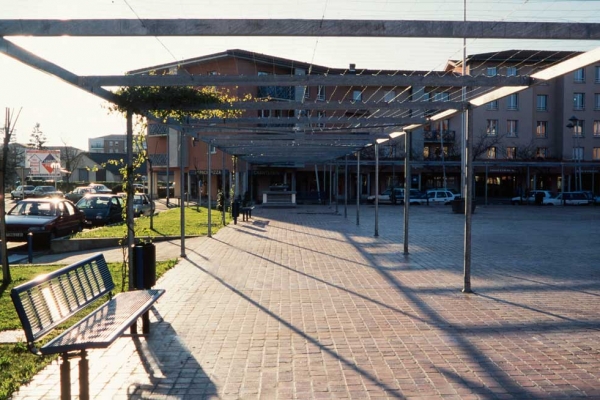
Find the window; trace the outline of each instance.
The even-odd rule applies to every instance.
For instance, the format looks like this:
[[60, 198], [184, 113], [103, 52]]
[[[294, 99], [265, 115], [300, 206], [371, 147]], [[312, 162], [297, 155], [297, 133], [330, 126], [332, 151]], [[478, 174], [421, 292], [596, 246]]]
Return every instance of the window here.
[[572, 136], [575, 137], [583, 137], [585, 132], [585, 120], [578, 120], [575, 125], [572, 129]]
[[585, 70], [584, 68], [580, 68], [575, 71], [574, 72], [574, 82], [579, 83], [581, 83], [585, 82]]
[[352, 97], [353, 101], [357, 102], [358, 101], [362, 101], [362, 91], [358, 90], [354, 90], [353, 92], [353, 96]]
[[490, 110], [498, 110], [498, 100], [495, 100], [488, 103], [487, 104], [487, 109]]
[[387, 103], [394, 101], [396, 97], [396, 94], [394, 90], [389, 90], [391, 91], [387, 91], [384, 96], [384, 101]]
[[547, 121], [537, 121], [536, 130], [536, 138], [546, 138], [547, 136]]
[[508, 95], [507, 102], [507, 109], [510, 110], [518, 110], [518, 94], [516, 93], [509, 96]]
[[593, 150], [593, 160], [600, 160], [600, 147], [594, 147]]
[[210, 146], [210, 153], [212, 154], [216, 154], [217, 152], [217, 150], [215, 146]]
[[594, 93], [594, 110], [600, 110], [600, 93], [596, 93], [595, 95]]
[[434, 122], [434, 130], [441, 131], [448, 131], [449, 129], [449, 119], [445, 119], [443, 120], [439, 120]]
[[573, 160], [583, 160], [584, 148], [582, 147], [573, 147]]
[[600, 120], [595, 120], [593, 124], [593, 133], [594, 137], [600, 137]]
[[442, 93], [434, 93], [433, 97], [433, 101], [436, 102], [440, 102], [449, 101], [449, 93], [445, 92], [440, 92]]
[[486, 74], [489, 77], [493, 77], [497, 75], [497, 67], [487, 67]]
[[310, 97], [310, 89], [307, 85], [305, 88], [304, 86], [304, 98], [307, 99]]
[[490, 159], [496, 159], [496, 147], [489, 147], [487, 150], [487, 158]]
[[547, 111], [548, 103], [548, 95], [537, 95], [536, 99], [537, 111]]
[[539, 158], [546, 158], [547, 156], [547, 148], [545, 147], [538, 147], [536, 150], [536, 157]]
[[428, 92], [423, 92], [421, 99], [421, 101], [425, 102], [429, 102], [430, 100], [430, 93]]
[[423, 150], [423, 155], [424, 159], [428, 159], [430, 155], [430, 151], [428, 150], [430, 150], [428, 146], [425, 146]]
[[[317, 111], [317, 117], [320, 119], [324, 119], [326, 115], [325, 111]], [[314, 126], [319, 127], [324, 127], [325, 125], [325, 123], [323, 122], [319, 122], [314, 125]]]
[[515, 159], [516, 157], [517, 148], [515, 147], [507, 147], [507, 153], [506, 155], [507, 159]]
[[271, 110], [259, 110], [258, 113], [258, 117], [261, 118], [269, 118], [271, 115]]
[[325, 86], [321, 85], [318, 86], [317, 95], [317, 100], [325, 100]]
[[[216, 71], [209, 71], [207, 74], [207, 75], [214, 76], [218, 75], [218, 72]], [[260, 77], [261, 73], [261, 72], [259, 72], [258, 74]], [[269, 75], [266, 72], [262, 74]]]
[[497, 135], [498, 125], [498, 120], [490, 119], [488, 120], [487, 121], [487, 125], [486, 132], [488, 136], [495, 136]]
[[510, 137], [517, 137], [518, 135], [517, 126], [518, 128], [518, 120], [507, 120], [507, 136]]
[[576, 110], [584, 110], [585, 108], [585, 93], [574, 93], [573, 98], [573, 109]]
[[596, 66], [595, 69], [595, 81], [596, 83], [600, 83], [600, 66]]
[[113, 141], [109, 141], [109, 147], [112, 147], [113, 145]]
[[[258, 71], [258, 76], [268, 76], [269, 74], [268, 72], [262, 71]], [[216, 71], [215, 74], [216, 76]]]
[[507, 67], [506, 71], [506, 75], [509, 76], [517, 76], [517, 67]]

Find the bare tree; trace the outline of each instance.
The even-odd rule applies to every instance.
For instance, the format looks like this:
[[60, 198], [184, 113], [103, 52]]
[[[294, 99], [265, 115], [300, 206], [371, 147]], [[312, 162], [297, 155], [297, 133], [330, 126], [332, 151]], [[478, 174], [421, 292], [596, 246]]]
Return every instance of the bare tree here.
[[[4, 197], [5, 189], [5, 176], [9, 150], [9, 144], [14, 130], [14, 126], [12, 123], [12, 117], [9, 108], [6, 108], [5, 115], [4, 138], [2, 153], [2, 168], [0, 172], [0, 188], [2, 194], [0, 204], [0, 224], [1, 256], [3, 276], [3, 286], [8, 285], [12, 280], [9, 267], [6, 243], [6, 232], [5, 209], [5, 201]], [[15, 120], [15, 125], [20, 114], [20, 110]]]
[[80, 165], [82, 158], [82, 152], [75, 148], [67, 145], [67, 144], [63, 139], [62, 142], [64, 146], [61, 152], [61, 161], [64, 162], [65, 168], [68, 171], [66, 175], [66, 181], [69, 185], [72, 172]]
[[47, 141], [47, 139], [45, 135], [41, 130], [40, 123], [36, 123], [30, 135], [29, 144], [27, 145], [31, 148], [39, 150], [43, 150], [44, 149], [44, 145]]

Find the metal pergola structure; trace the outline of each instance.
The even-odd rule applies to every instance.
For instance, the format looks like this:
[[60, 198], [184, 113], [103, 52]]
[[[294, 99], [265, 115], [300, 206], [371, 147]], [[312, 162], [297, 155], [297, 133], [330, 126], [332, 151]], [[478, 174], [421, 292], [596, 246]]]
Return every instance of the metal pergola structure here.
[[[435, 103], [434, 108], [441, 111], [432, 120], [462, 112], [466, 114], [466, 138], [463, 148], [463, 173], [465, 177], [465, 204], [470, 205], [473, 165], [469, 159], [472, 143], [472, 117], [471, 108], [525, 89], [535, 84], [600, 60], [600, 51], [596, 49], [561, 63], [531, 77], [486, 79], [463, 76], [351, 76], [258, 77], [180, 76], [79, 76], [35, 55], [7, 40], [6, 36], [117, 36], [121, 37], [164, 36], [299, 36], [307, 37], [454, 38], [577, 40], [600, 40], [600, 24], [586, 23], [448, 21], [334, 20], [255, 19], [124, 19], [32, 20], [0, 20], [0, 52], [21, 62], [57, 77], [110, 102], [117, 102], [116, 96], [102, 86], [119, 85], [125, 86], [192, 85], [223, 86], [227, 84], [276, 86], [285, 84], [298, 85], [414, 86], [431, 84], [456, 87], [497, 87], [476, 99], [460, 102]], [[335, 160], [359, 151], [369, 145], [389, 139], [392, 132], [403, 132], [406, 146], [411, 132], [427, 121], [398, 118], [356, 117], [345, 120], [332, 129], [305, 127], [314, 122], [310, 119], [286, 121], [280, 118], [247, 119], [216, 121], [192, 121], [186, 129], [199, 139], [252, 163], [261, 164], [297, 162], [321, 163]], [[405, 109], [432, 109], [432, 103], [390, 103], [368, 102], [318, 103], [286, 102], [280, 105], [275, 102], [242, 103], [216, 106], [242, 109], [281, 109], [292, 110], [311, 109], [346, 110], [362, 116], [361, 110], [390, 108]], [[470, 292], [470, 257], [471, 207], [465, 208], [465, 292]], [[405, 253], [408, 253], [408, 201], [405, 201]], [[132, 122], [128, 113], [128, 148], [131, 152]], [[128, 224], [133, 225], [133, 213], [128, 204]], [[410, 172], [408, 154], [405, 160], [405, 176]], [[259, 130], [245, 126], [257, 123], [265, 126]], [[336, 124], [335, 120], [316, 121]], [[133, 245], [133, 236], [129, 236], [128, 244]]]

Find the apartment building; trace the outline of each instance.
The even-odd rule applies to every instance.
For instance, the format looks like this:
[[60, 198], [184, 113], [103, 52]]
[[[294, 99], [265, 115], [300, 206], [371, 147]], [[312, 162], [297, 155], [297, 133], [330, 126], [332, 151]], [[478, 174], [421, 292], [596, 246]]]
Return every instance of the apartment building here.
[[[564, 189], [600, 191], [600, 65], [591, 65], [585, 68], [473, 109], [473, 137], [475, 157], [476, 195], [507, 197], [526, 189]], [[435, 106], [446, 101], [461, 101], [461, 87], [364, 87], [319, 85], [302, 87], [274, 86], [240, 86], [228, 89], [229, 94], [241, 98], [248, 94], [261, 99], [283, 101], [303, 101], [307, 103], [351, 101], [388, 102], [426, 101], [433, 103], [430, 110], [398, 110], [395, 115], [427, 118], [439, 111]], [[425, 71], [389, 71], [358, 69], [352, 65], [345, 69], [330, 68], [241, 50], [229, 50], [223, 52], [173, 63], [154, 66], [130, 72], [130, 74], [252, 75], [355, 74], [408, 74], [412, 76], [425, 76]], [[260, 193], [273, 185], [285, 183], [298, 193], [298, 201], [314, 201], [331, 181], [330, 165], [250, 165], [240, 161], [234, 168], [233, 159], [211, 146], [213, 197], [218, 189], [231, 187], [235, 178], [231, 171], [242, 173], [240, 192], [250, 191], [255, 201], [260, 201]], [[460, 157], [463, 125], [459, 114], [445, 120], [426, 122], [413, 132], [410, 146], [413, 163], [411, 185], [422, 190], [442, 186], [460, 189]], [[180, 163], [184, 165], [184, 191], [195, 196], [206, 186], [208, 144], [193, 140], [193, 133], [185, 138], [184, 161], [179, 156], [179, 137], [176, 131], [158, 125], [149, 127], [148, 148], [153, 182], [180, 182]], [[467, 73], [471, 75], [528, 75], [578, 54], [574, 52], [514, 51], [470, 55], [467, 61]], [[366, 110], [302, 111], [290, 109], [270, 110], [246, 111], [245, 116], [281, 118], [281, 127], [288, 128], [295, 126], [291, 117], [312, 116], [323, 120], [311, 125], [317, 135], [320, 128], [336, 126], [340, 117], [372, 116], [374, 121], [384, 114]], [[404, 144], [402, 140], [379, 146], [379, 188], [403, 185]], [[375, 189], [374, 148], [369, 148], [361, 153], [361, 185], [349, 187], [349, 197], [373, 195]], [[460, 62], [450, 60], [443, 73], [461, 73], [462, 66]], [[485, 88], [466, 88], [470, 98]], [[351, 166], [349, 182], [356, 182], [355, 171]], [[343, 179], [336, 191], [343, 193]], [[351, 156], [352, 166], [356, 159]]]
[[[114, 134], [88, 139], [88, 147], [90, 153], [101, 153], [112, 154], [117, 153], [122, 154], [127, 152], [127, 148], [126, 135]], [[145, 145], [134, 138], [134, 153], [136, 153], [143, 149]]]

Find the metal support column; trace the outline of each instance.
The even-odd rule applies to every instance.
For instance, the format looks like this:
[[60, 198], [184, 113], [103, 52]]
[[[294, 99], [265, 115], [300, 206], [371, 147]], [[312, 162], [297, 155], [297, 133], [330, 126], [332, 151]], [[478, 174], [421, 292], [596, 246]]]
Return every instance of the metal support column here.
[[211, 150], [212, 146], [209, 142], [208, 148], [207, 161], [207, 169], [208, 167], [207, 176], [207, 193], [208, 199], [207, 203], [208, 209], [207, 221], [208, 225], [208, 230], [207, 235], [209, 238], [212, 237], [212, 223], [211, 219], [212, 209], [212, 190], [211, 167]]
[[335, 196], [335, 211], [336, 215], [339, 214], [338, 206], [339, 202], [339, 166], [336, 160], [335, 169]]
[[357, 152], [357, 167], [356, 188], [356, 224], [359, 225], [360, 221], [360, 215], [359, 211], [360, 201], [360, 185], [361, 181], [360, 170], [360, 152], [361, 151]]
[[333, 199], [333, 173], [332, 166], [333, 165], [329, 164], [329, 206], [331, 207]]
[[347, 218], [348, 192], [348, 157], [346, 154], [345, 159], [345, 163], [344, 184], [344, 218]]
[[379, 218], [378, 220], [379, 202], [378, 196], [379, 192], [379, 157], [378, 152], [379, 148], [379, 144], [375, 142], [374, 146], [375, 154], [375, 219], [374, 234], [374, 238], [379, 236], [378, 232]]
[[61, 390], [61, 400], [71, 400], [71, 389], [70, 368], [70, 364], [69, 357], [68, 353], [62, 353], [61, 356], [60, 374]]
[[321, 199], [320, 184], [319, 179], [318, 168], [316, 164], [315, 165], [315, 173], [317, 189], [318, 200], [318, 204], [321, 204]]
[[472, 206], [473, 198], [472, 194], [474, 177], [473, 172], [472, 147], [473, 143], [473, 113], [470, 107], [466, 109], [467, 133], [465, 153], [465, 165], [466, 169], [465, 174], [465, 215], [464, 244], [464, 281], [462, 293], [472, 293], [471, 284], [471, 250]]
[[132, 123], [133, 111], [128, 110], [126, 114], [126, 133], [127, 131], [126, 142], [127, 149], [126, 158], [126, 168], [127, 174], [126, 191], [127, 195], [126, 202], [126, 215], [127, 237], [129, 277], [129, 290], [133, 290], [134, 275], [133, 257], [135, 240], [134, 218], [133, 197], [134, 192], [133, 189], [133, 127]]
[[409, 218], [410, 196], [410, 189], [412, 185], [410, 166], [410, 155], [411, 131], [407, 131], [405, 134], [405, 153], [404, 178], [405, 182], [404, 189], [404, 212], [403, 235], [403, 253], [407, 256], [409, 253], [408, 243], [409, 233]]
[[221, 216], [222, 216], [222, 225], [225, 226], [226, 222], [225, 211], [226, 213], [226, 196], [225, 175], [225, 153], [226, 152], [222, 151], [222, 161], [221, 178], [221, 182], [222, 200], [223, 200]]
[[180, 183], [179, 181], [180, 189], [180, 232], [181, 236], [180, 243], [180, 255], [182, 258], [186, 258], [185, 245], [185, 193], [184, 189], [185, 177], [185, 168], [184, 164], [185, 156], [185, 150], [186, 146], [185, 141], [185, 131], [186, 130], [182, 129], [180, 134], [179, 153], [180, 163], [179, 161], [180, 177]]
[[488, 203], [488, 166], [486, 163], [485, 170], [485, 204], [487, 207]]

